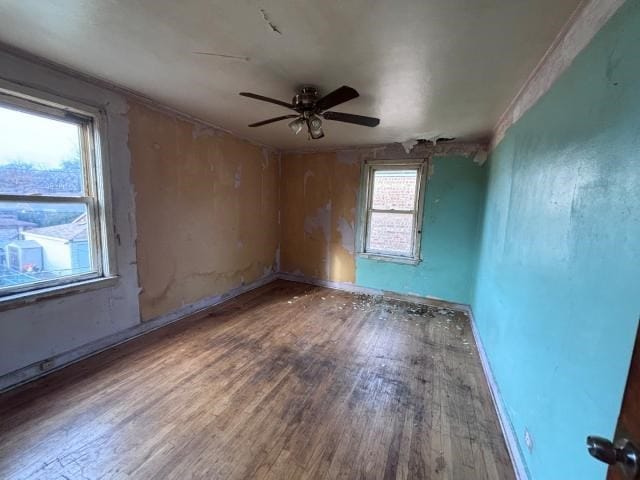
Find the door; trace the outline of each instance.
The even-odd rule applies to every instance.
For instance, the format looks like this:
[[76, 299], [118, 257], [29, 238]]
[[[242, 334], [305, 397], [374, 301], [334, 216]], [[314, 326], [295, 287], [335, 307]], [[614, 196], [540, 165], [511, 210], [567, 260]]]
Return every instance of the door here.
[[[622, 406], [616, 429], [615, 438], [626, 438], [636, 443], [636, 446], [640, 447], [636, 442], [640, 442], [640, 342], [637, 334], [628, 378]], [[621, 469], [614, 466], [610, 466], [608, 471], [607, 480], [623, 480], [624, 476]]]
[[[640, 479], [640, 474], [633, 472], [633, 456], [640, 462], [640, 344], [639, 333], [637, 333], [628, 377], [622, 405], [615, 433], [615, 446], [603, 438], [589, 437], [588, 441], [589, 453], [602, 461], [610, 464], [608, 469], [607, 480], [617, 480]], [[631, 443], [623, 447], [622, 443], [623, 439], [628, 439]], [[620, 466], [620, 462], [629, 464], [626, 469]]]

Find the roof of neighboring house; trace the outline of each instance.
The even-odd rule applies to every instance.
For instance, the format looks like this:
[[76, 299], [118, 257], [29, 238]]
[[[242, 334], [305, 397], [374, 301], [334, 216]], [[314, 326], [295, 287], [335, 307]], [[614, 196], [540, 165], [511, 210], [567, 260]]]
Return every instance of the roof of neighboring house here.
[[47, 237], [69, 241], [78, 241], [87, 240], [87, 232], [86, 215], [83, 214], [70, 223], [51, 226], [47, 227], [35, 228], [24, 231], [22, 235], [34, 235]]
[[0, 228], [15, 227], [33, 227], [37, 224], [30, 222], [19, 220], [14, 216], [4, 216], [0, 215]]

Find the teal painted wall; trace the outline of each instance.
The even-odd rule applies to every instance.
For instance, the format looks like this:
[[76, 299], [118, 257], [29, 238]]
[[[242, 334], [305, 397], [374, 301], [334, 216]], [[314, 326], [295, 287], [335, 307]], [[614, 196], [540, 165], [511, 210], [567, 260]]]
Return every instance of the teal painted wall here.
[[432, 158], [432, 173], [427, 183], [423, 216], [423, 230], [421, 245], [422, 262], [415, 266], [374, 260], [358, 257], [356, 261], [356, 285], [408, 294], [441, 298], [450, 301], [469, 304], [471, 299], [473, 271], [476, 263], [479, 235], [479, 220], [484, 198], [485, 170], [474, 163], [470, 157], [460, 156], [444, 156]]
[[[605, 467], [586, 455], [585, 438], [589, 433], [611, 437], [617, 421], [640, 311], [640, 1], [632, 0], [624, 5], [577, 58], [546, 95], [513, 126], [490, 157], [487, 194], [473, 308], [482, 341], [533, 480], [604, 479]], [[535, 446], [530, 454], [524, 446], [525, 427], [531, 432]]]

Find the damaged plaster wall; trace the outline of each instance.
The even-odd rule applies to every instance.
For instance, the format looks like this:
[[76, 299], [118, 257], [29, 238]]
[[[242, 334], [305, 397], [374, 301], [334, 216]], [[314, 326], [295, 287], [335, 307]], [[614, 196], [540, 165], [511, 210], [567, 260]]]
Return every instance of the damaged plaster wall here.
[[426, 297], [430, 297], [468, 305], [471, 301], [480, 232], [480, 223], [486, 180], [485, 169], [475, 163], [473, 155], [449, 154], [433, 154], [430, 160], [430, 171], [424, 199], [422, 233], [420, 250], [421, 262], [416, 265], [402, 264], [357, 257], [357, 284], [366, 287]]
[[317, 279], [351, 283], [355, 283], [355, 208], [360, 176], [360, 162], [342, 159], [336, 152], [309, 154], [284, 154], [282, 158], [281, 201], [281, 240], [282, 256], [281, 271]]
[[[323, 152], [285, 153], [282, 159], [281, 198], [282, 218], [281, 234], [282, 248], [282, 272], [334, 282], [344, 282], [371, 288], [439, 298], [460, 303], [470, 303], [479, 232], [479, 221], [485, 186], [484, 169], [474, 163], [474, 156], [483, 149], [483, 145], [458, 143], [437, 145], [422, 143], [412, 146], [409, 152], [400, 144], [369, 148]], [[404, 158], [430, 158], [430, 176], [425, 197], [424, 220], [421, 252], [424, 261], [417, 265], [398, 264], [361, 258], [356, 253], [356, 236], [362, 165], [366, 159], [399, 159]]]
[[17, 371], [38, 362], [74, 350], [95, 341], [129, 329], [139, 323], [135, 245], [136, 220], [134, 199], [130, 176], [130, 155], [127, 145], [128, 128], [127, 103], [123, 96], [56, 70], [6, 52], [0, 52], [0, 79], [30, 87], [102, 109], [106, 113], [107, 125], [108, 167], [110, 171], [112, 192], [112, 214], [117, 241], [115, 248], [118, 278], [115, 284], [95, 290], [71, 294], [0, 312], [0, 389], [39, 373], [36, 365], [33, 370]]
[[131, 102], [129, 113], [130, 131], [129, 142], [132, 158], [132, 173], [135, 187], [138, 224], [137, 251], [140, 292], [140, 312], [143, 320], [150, 320], [208, 297], [225, 293], [234, 288], [253, 282], [278, 270], [278, 208], [279, 154], [249, 142], [136, 102]]

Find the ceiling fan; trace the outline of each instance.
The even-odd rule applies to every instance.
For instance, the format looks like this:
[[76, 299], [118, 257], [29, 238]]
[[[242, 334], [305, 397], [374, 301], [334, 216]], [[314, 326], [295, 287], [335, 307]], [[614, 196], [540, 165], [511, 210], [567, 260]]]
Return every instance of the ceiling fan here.
[[375, 127], [381, 121], [377, 118], [338, 112], [327, 110], [331, 108], [358, 97], [359, 93], [351, 87], [343, 86], [320, 98], [316, 87], [310, 86], [303, 86], [290, 103], [248, 92], [240, 92], [239, 94], [246, 97], [271, 103], [296, 111], [298, 114], [289, 114], [250, 124], [249, 127], [257, 127], [286, 119], [295, 118], [288, 125], [296, 135], [306, 126], [311, 139], [319, 139], [325, 136], [322, 127], [322, 119], [337, 121], [370, 127]]

